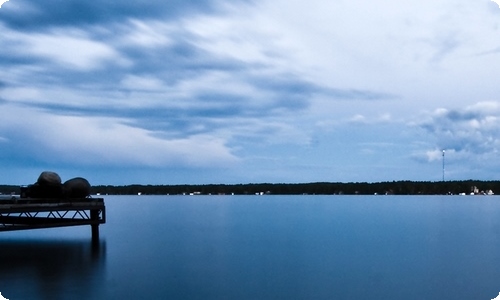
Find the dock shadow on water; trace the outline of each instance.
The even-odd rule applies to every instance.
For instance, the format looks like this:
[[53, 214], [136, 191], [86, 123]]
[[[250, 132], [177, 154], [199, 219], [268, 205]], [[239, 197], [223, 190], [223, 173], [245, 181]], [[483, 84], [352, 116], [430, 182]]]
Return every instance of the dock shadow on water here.
[[106, 241], [92, 242], [87, 239], [69, 240], [38, 238], [18, 239], [0, 240], [0, 291], [4, 297], [14, 300], [23, 299], [92, 299], [102, 291], [105, 280]]

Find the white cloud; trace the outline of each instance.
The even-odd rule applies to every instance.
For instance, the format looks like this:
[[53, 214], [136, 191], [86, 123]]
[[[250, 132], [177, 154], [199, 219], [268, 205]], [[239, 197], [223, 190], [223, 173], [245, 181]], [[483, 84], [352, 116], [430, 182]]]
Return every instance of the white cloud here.
[[[442, 157], [443, 153], [441, 149], [433, 149], [435, 150], [430, 150], [425, 152], [428, 161], [430, 162], [438, 160], [442, 160]], [[454, 153], [454, 150], [450, 150], [447, 152], [453, 151]]]
[[[500, 25], [499, 19], [488, 13], [486, 7], [470, 1], [429, 1], [410, 3], [403, 3], [395, 1], [371, 1], [326, 2], [321, 0], [303, 1], [258, 2], [252, 6], [227, 7], [227, 14], [194, 18], [185, 21], [185, 28], [198, 37], [197, 45], [215, 55], [234, 59], [248, 63], [263, 64], [272, 69], [300, 76], [323, 86], [388, 91], [407, 95], [404, 105], [415, 107], [425, 105], [430, 108], [436, 104], [434, 97], [429, 97], [429, 92], [434, 91], [444, 97], [455, 91], [448, 92], [438, 87], [454, 82], [482, 82], [481, 86], [495, 84], [494, 75], [499, 63], [471, 58], [479, 48], [492, 49], [498, 47], [496, 28]], [[485, 80], [485, 76], [470, 77], [471, 72], [475, 71], [493, 75]], [[464, 97], [456, 100], [463, 104], [471, 100]], [[474, 89], [476, 95], [484, 94], [484, 90]], [[469, 83], [464, 88], [472, 88]]]
[[58, 63], [60, 66], [64, 66], [81, 70], [90, 70], [102, 67], [102, 64], [108, 62], [116, 62], [122, 64], [127, 64], [126, 60], [121, 58], [117, 52], [106, 44], [92, 40], [84, 36], [77, 34], [57, 33], [55, 34], [37, 34], [24, 39], [29, 45], [27, 51], [34, 55], [46, 58]]
[[10, 55], [19, 56], [21, 55], [41, 58], [57, 64], [61, 68], [88, 71], [104, 68], [107, 63], [111, 63], [123, 66], [127, 66], [131, 63], [114, 49], [106, 43], [94, 40], [85, 32], [77, 29], [60, 29], [45, 33], [20, 33], [0, 26], [3, 33], [0, 39], [2, 45], [7, 45], [7, 47], [0, 51]]
[[141, 91], [156, 91], [163, 90], [165, 86], [162, 80], [151, 76], [147, 76], [127, 75], [121, 82], [121, 86], [125, 88], [130, 90]]
[[260, 23], [253, 23], [256, 11], [250, 6], [237, 6], [225, 5], [225, 14], [221, 15], [207, 16], [202, 15], [197, 17], [185, 20], [183, 26], [187, 31], [191, 33], [197, 38], [196, 45], [217, 56], [231, 58], [249, 63], [268, 62], [269, 58], [264, 51], [272, 51], [272, 47], [268, 47], [279, 37], [273, 35], [273, 27], [268, 27], [263, 31]]
[[158, 137], [154, 132], [126, 125], [127, 120], [115, 118], [68, 116], [51, 115], [37, 110], [23, 109], [4, 105], [3, 110], [5, 114], [4, 122], [0, 125], [0, 134], [12, 137], [19, 136], [22, 140], [16, 140], [17, 146], [24, 147], [24, 152], [31, 152], [32, 156], [44, 161], [73, 163], [77, 165], [113, 165], [158, 167], [174, 165], [191, 166], [199, 167], [234, 164], [238, 159], [232, 154], [230, 149], [225, 145], [226, 141], [216, 136], [204, 135], [196, 135], [179, 138], [163, 139]]
[[349, 119], [348, 121], [349, 123], [360, 124], [367, 124], [371, 125], [389, 123], [394, 121], [390, 113], [383, 113], [379, 115], [371, 115], [368, 117], [362, 114], [356, 114]]
[[491, 166], [492, 161], [497, 161], [500, 154], [500, 103], [496, 102], [482, 102], [460, 109], [438, 109], [431, 113], [426, 120], [419, 123], [422, 128], [433, 137], [437, 149], [428, 151], [426, 155], [429, 161], [436, 160], [439, 156], [442, 149], [449, 153], [451, 157], [475, 161], [482, 164], [490, 164]]
[[357, 114], [353, 116], [350, 120], [350, 122], [357, 123], [365, 123], [366, 121], [366, 117], [360, 114]]
[[172, 41], [169, 35], [174, 32], [175, 27], [166, 22], [156, 21], [147, 21], [132, 19], [125, 25], [117, 27], [124, 31], [124, 34], [118, 37], [117, 42], [123, 46], [136, 46], [147, 48], [165, 47], [171, 45]]

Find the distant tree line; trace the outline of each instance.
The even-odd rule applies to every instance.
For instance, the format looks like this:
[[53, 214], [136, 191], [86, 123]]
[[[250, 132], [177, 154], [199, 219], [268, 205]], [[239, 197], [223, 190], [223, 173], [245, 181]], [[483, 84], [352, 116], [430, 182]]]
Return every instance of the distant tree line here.
[[20, 193], [20, 186], [10, 185], [0, 185], [0, 195], [7, 195], [14, 194], [19, 195]]
[[426, 195], [470, 193], [475, 191], [481, 193], [491, 191], [500, 193], [500, 181], [484, 181], [469, 180], [465, 181], [424, 182], [406, 181], [400, 181], [369, 183], [365, 182], [347, 183], [336, 183], [324, 182], [291, 184], [283, 183], [235, 184], [230, 185], [224, 184], [190, 185], [134, 185], [118, 186], [104, 185], [92, 187], [92, 194], [111, 195], [135, 195], [139, 194], [148, 195], [162, 195], [197, 194], [207, 195], [228, 194], [242, 195], [255, 194], [294, 195], [302, 194], [331, 195], [354, 195], [358, 194], [363, 195], [383, 194], [406, 195]]
[[[98, 185], [91, 188], [91, 194], [110, 195], [135, 195], [139, 194], [146, 195], [171, 195], [194, 194], [208, 195], [229, 194], [241, 195], [258, 194], [291, 195], [305, 194], [316, 195], [371, 195], [375, 194], [414, 195], [428, 195], [470, 193], [475, 191], [481, 193], [491, 191], [500, 193], [500, 181], [487, 181], [467, 180], [463, 181], [428, 182], [402, 181], [368, 183], [364, 182], [348, 183], [337, 183], [325, 182], [289, 184], [285, 183], [233, 184], [181, 185], [126, 185], [122, 186], [104, 185]], [[0, 185], [0, 194], [19, 194], [21, 186], [7, 185]]]

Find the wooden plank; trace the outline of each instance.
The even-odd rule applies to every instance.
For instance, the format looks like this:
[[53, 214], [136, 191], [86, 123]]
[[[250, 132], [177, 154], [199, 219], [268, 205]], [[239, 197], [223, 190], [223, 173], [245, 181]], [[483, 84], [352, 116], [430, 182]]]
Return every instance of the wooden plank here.
[[0, 226], [0, 232], [5, 231], [26, 230], [35, 229], [54, 228], [61, 227], [78, 226], [89, 225], [93, 226], [95, 225], [83, 222], [64, 222], [66, 223], [62, 223], [40, 224], [19, 224], [4, 226]]
[[0, 214], [12, 213], [37, 212], [63, 211], [86, 211], [99, 210], [103, 210], [106, 208], [103, 206], [91, 206], [93, 207], [85, 206], [68, 206], [52, 207], [48, 207], [44, 206], [46, 207], [17, 207], [1, 208], [0, 206]]
[[98, 224], [102, 223], [102, 219], [84, 219], [78, 218], [80, 219], [64, 218], [47, 218], [31, 217], [9, 216], [0, 216], [0, 226], [5, 223], [5, 226], [14, 224], [31, 225], [37, 224], [40, 225], [66, 224], [74, 224], [76, 223], [89, 225], [94, 224]]

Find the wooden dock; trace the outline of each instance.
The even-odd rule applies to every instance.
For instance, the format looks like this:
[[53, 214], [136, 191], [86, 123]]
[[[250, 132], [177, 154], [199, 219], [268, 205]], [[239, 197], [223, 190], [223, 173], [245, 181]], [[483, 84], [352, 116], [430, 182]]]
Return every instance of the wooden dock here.
[[104, 201], [102, 198], [62, 199], [17, 198], [16, 196], [8, 199], [0, 199], [0, 231], [5, 231], [35, 229], [85, 225], [91, 225], [92, 241], [99, 241], [99, 225], [106, 223], [106, 217]]

